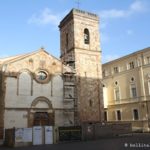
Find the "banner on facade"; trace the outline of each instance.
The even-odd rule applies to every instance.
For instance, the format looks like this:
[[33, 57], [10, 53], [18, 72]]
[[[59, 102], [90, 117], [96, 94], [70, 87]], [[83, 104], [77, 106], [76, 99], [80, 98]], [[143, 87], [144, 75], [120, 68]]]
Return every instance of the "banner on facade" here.
[[15, 131], [15, 142], [32, 142], [32, 128], [16, 128]]

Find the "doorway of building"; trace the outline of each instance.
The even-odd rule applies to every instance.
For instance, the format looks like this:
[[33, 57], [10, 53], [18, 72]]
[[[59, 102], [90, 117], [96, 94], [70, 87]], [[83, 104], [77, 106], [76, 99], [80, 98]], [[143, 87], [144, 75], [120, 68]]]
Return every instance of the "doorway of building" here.
[[50, 121], [49, 114], [46, 112], [37, 112], [34, 114], [34, 118], [33, 125], [36, 126], [49, 126], [50, 125]]

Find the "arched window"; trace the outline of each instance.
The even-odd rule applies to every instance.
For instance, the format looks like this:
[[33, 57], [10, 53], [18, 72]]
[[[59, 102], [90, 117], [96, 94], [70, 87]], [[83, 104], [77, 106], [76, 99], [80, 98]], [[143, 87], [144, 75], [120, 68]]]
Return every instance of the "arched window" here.
[[18, 94], [21, 95], [31, 95], [31, 91], [32, 83], [31, 75], [26, 71], [22, 72], [19, 76], [18, 81], [19, 81], [18, 88]]
[[90, 40], [90, 36], [89, 31], [86, 27], [86, 29], [84, 29], [84, 42], [85, 44], [89, 44]]

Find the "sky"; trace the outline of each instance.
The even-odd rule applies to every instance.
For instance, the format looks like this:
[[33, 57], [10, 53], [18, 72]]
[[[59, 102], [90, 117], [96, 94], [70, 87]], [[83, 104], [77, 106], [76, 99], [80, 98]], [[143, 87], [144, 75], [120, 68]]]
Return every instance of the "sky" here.
[[[72, 8], [78, 8], [78, 0], [0, 0], [0, 58], [21, 54], [29, 53], [37, 50], [44, 46], [46, 51], [55, 56], [59, 59], [60, 53], [60, 35], [58, 26], [60, 21], [62, 20], [67, 13], [69, 13]], [[136, 51], [150, 46], [150, 0], [79, 0], [79, 9], [90, 12], [95, 13], [100, 16], [100, 24], [99, 28], [100, 36], [100, 44], [102, 52], [102, 61], [103, 63], [126, 55]]]

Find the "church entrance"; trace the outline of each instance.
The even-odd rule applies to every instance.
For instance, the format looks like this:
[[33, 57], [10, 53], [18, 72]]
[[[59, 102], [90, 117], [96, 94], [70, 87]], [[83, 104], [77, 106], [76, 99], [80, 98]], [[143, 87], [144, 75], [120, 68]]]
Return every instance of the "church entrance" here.
[[49, 116], [47, 112], [36, 112], [34, 115], [34, 120], [33, 125], [36, 126], [46, 126], [50, 125], [50, 121]]
[[35, 126], [54, 126], [55, 120], [55, 111], [53, 109], [51, 101], [45, 97], [38, 97], [32, 102], [30, 111], [29, 112], [28, 126], [30, 127]]

